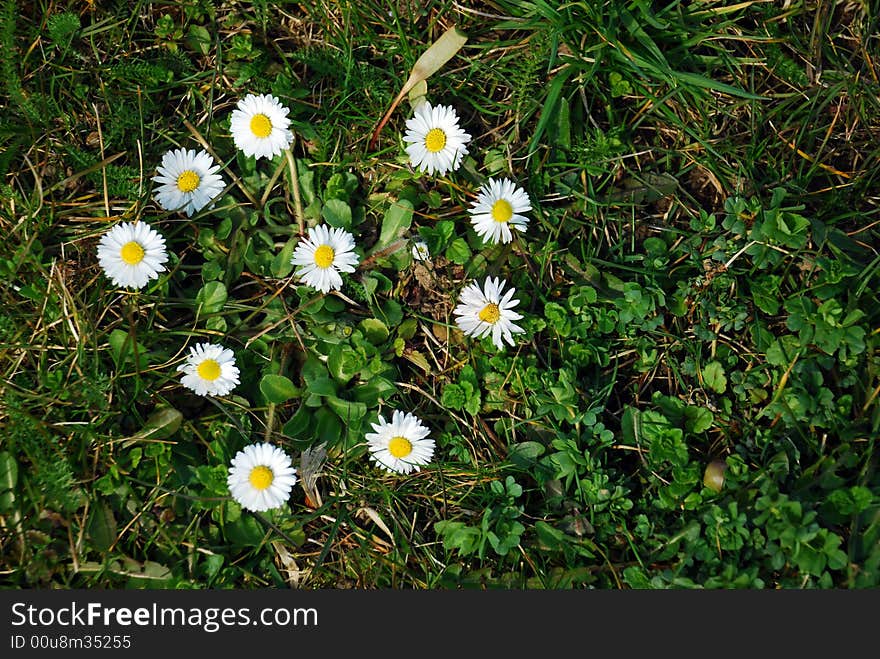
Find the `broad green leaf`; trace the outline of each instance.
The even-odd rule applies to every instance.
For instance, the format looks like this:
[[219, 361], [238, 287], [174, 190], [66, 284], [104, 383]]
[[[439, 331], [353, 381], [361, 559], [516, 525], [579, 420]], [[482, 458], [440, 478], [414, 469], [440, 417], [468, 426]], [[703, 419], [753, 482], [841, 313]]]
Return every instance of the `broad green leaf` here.
[[463, 265], [468, 262], [472, 255], [471, 249], [463, 238], [457, 238], [447, 247], [445, 254], [446, 258], [459, 265]]
[[352, 213], [351, 208], [348, 203], [339, 199], [328, 199], [322, 209], [321, 214], [330, 226], [347, 230], [351, 230], [352, 224]]
[[226, 538], [231, 545], [245, 547], [249, 549], [260, 545], [263, 540], [264, 532], [258, 521], [252, 514], [243, 515], [233, 522], [229, 523], [225, 526]]
[[328, 446], [333, 446], [339, 441], [343, 434], [343, 425], [337, 414], [327, 407], [321, 407], [316, 410], [315, 415], [317, 421], [315, 430], [316, 442], [319, 443], [325, 442]]
[[410, 352], [405, 352], [403, 356], [409, 361], [423, 370], [426, 374], [431, 372], [431, 367], [426, 357], [421, 353], [417, 351], [408, 351]]
[[397, 387], [391, 381], [381, 377], [375, 377], [365, 384], [358, 385], [351, 389], [351, 396], [353, 399], [364, 403], [371, 407], [375, 407], [379, 402], [393, 395], [397, 391]]
[[337, 389], [334, 380], [328, 377], [320, 377], [307, 382], [306, 390], [308, 393], [315, 394], [322, 396], [328, 396], [335, 395]]
[[199, 571], [203, 576], [207, 578], [208, 584], [218, 575], [225, 561], [225, 557], [221, 554], [208, 554], [200, 559]]
[[205, 282], [213, 280], [218, 280], [222, 278], [224, 274], [224, 271], [221, 265], [215, 260], [209, 260], [204, 263], [202, 267], [202, 278]]
[[337, 344], [331, 351], [328, 357], [327, 364], [329, 371], [333, 377], [341, 382], [347, 382], [362, 369], [366, 364], [365, 358], [360, 354], [345, 344]]
[[350, 401], [331, 396], [326, 399], [327, 406], [346, 424], [350, 424], [363, 418], [367, 412], [367, 407], [365, 403], [354, 401]]
[[543, 454], [546, 449], [544, 445], [539, 442], [531, 441], [526, 441], [515, 444], [511, 447], [508, 455], [511, 460], [529, 461], [533, 460]]
[[212, 40], [210, 32], [204, 26], [194, 25], [190, 25], [185, 40], [186, 45], [191, 49], [203, 55], [207, 55], [210, 51], [212, 46]]
[[92, 508], [88, 526], [88, 533], [93, 548], [103, 552], [108, 550], [112, 546], [116, 539], [117, 530], [115, 517], [109, 505], [102, 502], [94, 504]]
[[263, 375], [259, 385], [260, 389], [268, 402], [276, 404], [281, 404], [293, 398], [297, 397], [301, 394], [301, 390], [293, 384], [291, 380], [285, 376], [272, 374]]
[[699, 406], [687, 406], [685, 410], [686, 429], [693, 433], [699, 433], [709, 429], [713, 425], [714, 419], [712, 412], [707, 408]]
[[559, 107], [555, 124], [554, 143], [560, 148], [567, 150], [571, 148], [570, 110], [568, 102], [563, 95], [559, 100]]
[[373, 251], [389, 246], [396, 240], [402, 237], [410, 228], [414, 211], [413, 204], [409, 201], [405, 199], [398, 199], [389, 206], [384, 215], [381, 227], [379, 238]]
[[468, 526], [462, 522], [447, 520], [443, 520], [434, 523], [434, 529], [443, 539], [444, 548], [448, 550], [456, 549], [463, 554], [470, 554], [477, 550], [479, 543], [480, 535], [480, 530], [474, 527]]
[[415, 335], [418, 328], [418, 319], [410, 317], [403, 321], [397, 329], [397, 336], [402, 339], [407, 340], [412, 339]]
[[307, 437], [309, 428], [312, 420], [312, 412], [307, 406], [301, 405], [291, 418], [283, 425], [283, 434], [295, 440], [302, 440]]
[[174, 435], [180, 427], [183, 419], [182, 413], [173, 407], [166, 405], [160, 405], [152, 412], [139, 432], [122, 442], [123, 449], [139, 440], [149, 439], [152, 440], [161, 440], [166, 439]]
[[298, 242], [298, 238], [294, 237], [288, 240], [279, 252], [273, 259], [271, 268], [273, 275], [277, 278], [282, 278], [286, 277], [292, 272], [293, 268], [291, 261], [293, 253]]
[[624, 409], [621, 419], [621, 430], [624, 441], [630, 444], [639, 442], [641, 438], [640, 417], [640, 412], [637, 408], [627, 405]]
[[389, 331], [385, 323], [378, 319], [374, 318], [365, 318], [359, 325], [361, 330], [369, 342], [374, 345], [380, 345], [389, 337]]
[[222, 282], [216, 281], [209, 281], [199, 291], [196, 296], [196, 304], [201, 310], [201, 314], [207, 314], [216, 313], [221, 310], [227, 299], [228, 295], [226, 287]]
[[712, 361], [705, 366], [702, 371], [703, 382], [711, 389], [717, 393], [721, 394], [726, 390], [727, 382], [724, 372], [723, 366], [718, 361]]

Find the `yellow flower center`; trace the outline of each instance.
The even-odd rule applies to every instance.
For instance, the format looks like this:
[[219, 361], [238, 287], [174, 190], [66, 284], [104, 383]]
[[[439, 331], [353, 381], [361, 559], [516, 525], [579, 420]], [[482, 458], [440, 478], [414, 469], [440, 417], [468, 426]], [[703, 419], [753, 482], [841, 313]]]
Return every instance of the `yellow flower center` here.
[[500, 311], [498, 305], [493, 303], [490, 303], [481, 310], [478, 315], [479, 319], [487, 323], [492, 324], [496, 323], [500, 318]]
[[513, 207], [506, 199], [498, 199], [493, 205], [491, 211], [491, 215], [494, 221], [500, 223], [505, 223], [509, 221], [513, 215]]
[[328, 245], [321, 245], [314, 251], [314, 260], [316, 265], [321, 268], [327, 268], [331, 266], [334, 260], [335, 254], [333, 248]]
[[258, 465], [252, 469], [249, 475], [249, 482], [256, 490], [263, 490], [269, 487], [272, 483], [274, 479], [274, 475], [271, 469], [263, 465]]
[[198, 375], [204, 380], [213, 381], [220, 377], [221, 372], [221, 368], [218, 362], [212, 359], [206, 359], [198, 365], [197, 370]]
[[186, 193], [194, 191], [200, 185], [200, 178], [198, 174], [191, 170], [186, 170], [179, 175], [176, 182], [178, 188], [181, 192]]
[[273, 126], [271, 121], [267, 115], [261, 113], [253, 116], [250, 122], [250, 130], [257, 138], [265, 138], [269, 136], [272, 131]]
[[129, 265], [136, 265], [142, 261], [145, 253], [143, 248], [137, 241], [130, 241], [122, 246], [120, 252], [120, 256], [125, 263]]
[[412, 445], [410, 441], [401, 436], [394, 436], [389, 442], [388, 449], [392, 456], [396, 458], [403, 458], [409, 455], [412, 451]]
[[444, 149], [447, 139], [445, 132], [439, 128], [432, 128], [427, 134], [425, 138], [425, 148], [432, 153], [436, 153]]

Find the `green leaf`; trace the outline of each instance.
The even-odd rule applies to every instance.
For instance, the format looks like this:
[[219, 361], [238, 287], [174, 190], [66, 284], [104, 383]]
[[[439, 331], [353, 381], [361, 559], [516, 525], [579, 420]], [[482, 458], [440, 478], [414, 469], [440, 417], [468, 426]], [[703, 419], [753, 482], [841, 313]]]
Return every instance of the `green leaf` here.
[[383, 218], [379, 238], [373, 250], [380, 249], [388, 246], [398, 239], [405, 235], [411, 225], [414, 209], [413, 204], [409, 201], [405, 199], [399, 199], [392, 202], [386, 211]]
[[335, 412], [327, 407], [319, 407], [315, 413], [316, 421], [315, 436], [316, 434], [317, 443], [326, 442], [330, 447], [337, 443], [343, 435], [343, 427], [342, 422]]
[[312, 419], [312, 410], [305, 405], [301, 405], [290, 419], [284, 425], [282, 430], [285, 436], [301, 441], [308, 435]]
[[265, 534], [261, 526], [255, 517], [250, 514], [244, 514], [233, 522], [229, 523], [225, 526], [226, 536], [231, 545], [236, 546], [244, 547], [251, 549], [260, 545]]
[[727, 382], [724, 372], [723, 366], [718, 361], [712, 361], [703, 368], [702, 375], [704, 383], [712, 390], [720, 394], [726, 390]]
[[0, 512], [6, 512], [14, 510], [15, 496], [15, 492], [18, 479], [18, 465], [11, 453], [6, 450], [0, 453]]
[[479, 389], [474, 388], [473, 385], [467, 386], [471, 383], [463, 383], [463, 387], [468, 395], [467, 401], [465, 402], [464, 409], [472, 415], [476, 416], [479, 412], [481, 408], [481, 395]]
[[450, 550], [456, 549], [461, 553], [465, 555], [473, 553], [478, 549], [481, 534], [479, 529], [457, 521], [443, 520], [434, 523], [434, 531], [443, 538], [443, 545], [445, 549]]
[[533, 465], [538, 457], [544, 454], [546, 449], [544, 445], [539, 442], [531, 441], [516, 443], [510, 449], [508, 455], [509, 459], [514, 463], [521, 466], [528, 466]]
[[431, 371], [431, 367], [426, 357], [418, 351], [408, 351], [403, 354], [403, 357], [421, 369], [428, 375]]
[[221, 279], [224, 275], [224, 271], [221, 265], [217, 261], [209, 260], [204, 263], [202, 267], [202, 278], [204, 282]]
[[367, 408], [366, 404], [362, 402], [350, 401], [331, 396], [326, 399], [327, 406], [346, 424], [351, 424], [363, 418], [367, 412]]
[[322, 209], [321, 214], [328, 224], [333, 227], [351, 230], [352, 224], [352, 212], [349, 204], [344, 201], [337, 199], [328, 199]]
[[351, 396], [354, 400], [362, 402], [371, 407], [375, 407], [379, 402], [384, 400], [396, 393], [397, 389], [393, 382], [381, 377], [374, 377], [367, 383], [355, 386], [351, 390]]
[[[166, 405], [159, 406], [150, 414], [141, 430], [135, 435], [128, 439], [134, 441], [149, 438], [149, 439], [158, 440], [166, 439], [174, 435], [180, 427], [183, 419], [182, 413], [173, 407]], [[124, 447], [130, 442], [123, 442]]]
[[403, 321], [397, 329], [397, 336], [404, 340], [412, 339], [415, 335], [418, 329], [418, 319], [410, 317]]
[[378, 308], [373, 309], [376, 316], [381, 316], [382, 319], [389, 328], [397, 327], [403, 320], [403, 309], [400, 303], [393, 299], [387, 299], [380, 304]]
[[389, 331], [385, 323], [378, 319], [374, 318], [367, 318], [362, 320], [359, 326], [364, 335], [371, 344], [376, 345], [382, 344], [389, 337]]
[[267, 374], [262, 377], [259, 386], [260, 390], [269, 403], [281, 404], [293, 398], [300, 396], [302, 392], [299, 388], [295, 386], [291, 380], [285, 376], [272, 374]]
[[627, 405], [624, 409], [621, 419], [621, 430], [624, 441], [631, 444], [640, 441], [641, 431], [641, 421], [640, 412], [637, 408]]
[[337, 389], [335, 381], [328, 377], [321, 377], [306, 382], [306, 390], [308, 393], [315, 394], [322, 396], [331, 396], [336, 394]]
[[711, 427], [714, 421], [713, 413], [705, 407], [695, 406], [687, 406], [685, 410], [686, 428], [689, 432], [696, 433], [703, 432]]
[[220, 312], [228, 297], [226, 286], [222, 282], [216, 281], [209, 281], [199, 291], [196, 296], [196, 304], [201, 310], [201, 314], [208, 314]]
[[109, 550], [115, 541], [117, 532], [116, 521], [111, 508], [107, 503], [99, 502], [94, 504], [92, 508], [88, 526], [88, 532], [93, 548], [103, 552]]
[[273, 259], [271, 268], [274, 277], [279, 278], [287, 277], [293, 271], [293, 267], [291, 260], [293, 253], [298, 242], [298, 238], [292, 236], [285, 244], [279, 252]]
[[463, 265], [468, 262], [472, 255], [471, 249], [463, 238], [456, 238], [447, 248], [445, 254], [446, 258], [459, 265]]
[[361, 354], [344, 344], [337, 344], [331, 351], [327, 361], [327, 365], [330, 373], [334, 378], [343, 383], [347, 382], [366, 366], [366, 360]]
[[192, 50], [200, 53], [205, 56], [210, 52], [212, 44], [211, 34], [205, 27], [197, 25], [190, 25], [185, 41], [186, 45]]
[[782, 277], [772, 275], [765, 276], [756, 278], [751, 287], [752, 299], [757, 307], [769, 315], [775, 315], [779, 312], [780, 304], [780, 296], [779, 285]]
[[802, 349], [799, 341], [797, 337], [790, 335], [784, 335], [773, 341], [773, 342], [767, 349], [766, 354], [767, 362], [773, 366], [788, 367], [800, 354]]

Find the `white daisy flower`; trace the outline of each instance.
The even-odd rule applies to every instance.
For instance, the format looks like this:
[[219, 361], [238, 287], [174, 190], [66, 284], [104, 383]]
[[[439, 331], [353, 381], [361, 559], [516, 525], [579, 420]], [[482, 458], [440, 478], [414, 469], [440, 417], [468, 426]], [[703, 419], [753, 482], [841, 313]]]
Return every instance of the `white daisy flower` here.
[[430, 252], [427, 243], [423, 241], [417, 241], [412, 246], [411, 252], [414, 260], [421, 261], [430, 259]]
[[516, 289], [512, 288], [502, 295], [506, 281], [497, 278], [487, 277], [482, 290], [477, 283], [473, 282], [464, 288], [460, 297], [460, 302], [453, 312], [459, 327], [465, 335], [482, 338], [491, 334], [492, 340], [498, 349], [504, 348], [502, 339], [512, 346], [514, 345], [512, 334], [526, 331], [511, 321], [520, 320], [523, 316], [511, 309], [519, 303], [519, 299], [511, 299]]
[[298, 480], [290, 457], [279, 448], [267, 443], [248, 445], [236, 454], [228, 471], [227, 484], [232, 496], [244, 509], [258, 512], [280, 507], [288, 500], [292, 488]]
[[290, 110], [283, 106], [277, 97], [267, 94], [257, 95], [249, 94], [238, 102], [231, 115], [230, 128], [235, 146], [247, 156], [253, 156], [257, 159], [265, 157], [270, 159], [280, 154], [289, 147], [293, 140], [293, 133], [289, 130], [290, 120], [287, 116]]
[[432, 107], [427, 101], [422, 103], [416, 108], [414, 116], [406, 121], [407, 130], [403, 138], [408, 144], [406, 150], [410, 157], [410, 164], [431, 175], [436, 172], [440, 175], [458, 168], [463, 156], [469, 153], [465, 145], [472, 137], [458, 126], [458, 118], [454, 109], [450, 106], [439, 105]]
[[485, 242], [507, 243], [512, 240], [511, 228], [524, 232], [529, 220], [522, 214], [531, 210], [530, 200], [526, 192], [509, 179], [496, 180], [491, 178], [479, 189], [476, 200], [472, 204], [470, 210], [471, 222], [476, 232]]
[[233, 352], [229, 349], [215, 344], [201, 343], [191, 347], [185, 363], [178, 366], [177, 370], [185, 373], [181, 380], [182, 384], [199, 395], [204, 396], [208, 395], [221, 396], [228, 394], [239, 382], [239, 370], [236, 366]]
[[343, 283], [339, 272], [353, 273], [360, 257], [354, 252], [355, 244], [353, 235], [341, 228], [333, 228], [326, 225], [308, 228], [309, 237], [300, 240], [295, 249], [290, 262], [295, 266], [300, 266], [295, 273], [308, 285], [324, 293], [328, 292], [332, 289], [340, 289]]
[[417, 471], [431, 460], [435, 446], [434, 440], [427, 438], [429, 431], [415, 415], [394, 410], [390, 424], [386, 422], [383, 416], [379, 415], [379, 423], [370, 423], [375, 432], [365, 434], [371, 459], [389, 471], [406, 474], [412, 471]]
[[97, 250], [98, 261], [107, 276], [118, 286], [140, 289], [147, 285], [150, 280], [158, 278], [158, 273], [166, 269], [163, 264], [169, 260], [165, 245], [165, 239], [156, 231], [143, 222], [132, 223], [124, 222], [113, 227], [100, 238]]
[[191, 216], [206, 206], [222, 192], [225, 186], [223, 178], [217, 173], [220, 169], [220, 165], [214, 164], [213, 158], [205, 150], [195, 151], [182, 148], [168, 151], [163, 155], [162, 162], [157, 168], [157, 174], [152, 180], [160, 185], [155, 193], [156, 199], [162, 208], [169, 211], [180, 210]]

